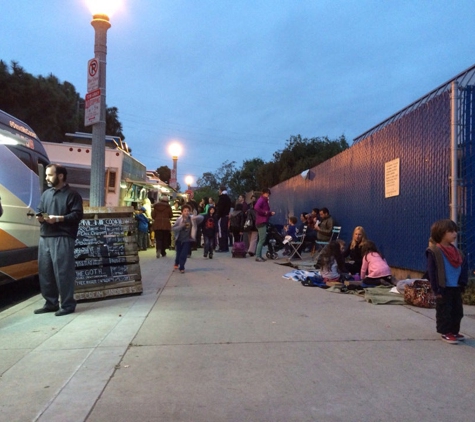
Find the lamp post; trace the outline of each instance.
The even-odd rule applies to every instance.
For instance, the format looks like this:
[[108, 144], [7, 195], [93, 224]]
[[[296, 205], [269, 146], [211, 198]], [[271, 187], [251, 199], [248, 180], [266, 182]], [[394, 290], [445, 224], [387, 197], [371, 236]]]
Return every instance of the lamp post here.
[[194, 199], [193, 198], [194, 196], [193, 191], [191, 188], [191, 186], [194, 180], [192, 176], [189, 175], [185, 177], [185, 182], [187, 185], [187, 189], [186, 193], [188, 196], [188, 200]]
[[107, 43], [107, 31], [111, 26], [109, 21], [109, 17], [111, 10], [107, 10], [106, 4], [103, 4], [99, 1], [90, 1], [88, 3], [93, 16], [91, 23], [95, 31], [94, 55], [99, 64], [100, 112], [99, 121], [93, 124], [91, 150], [92, 148], [91, 167], [90, 202], [90, 206], [95, 207], [105, 206], [105, 146], [106, 124], [106, 65]]
[[181, 153], [182, 149], [181, 145], [175, 142], [176, 143], [172, 143], [169, 147], [168, 150], [172, 157], [173, 163], [173, 167], [171, 171], [171, 176], [169, 184], [173, 189], [177, 189], [177, 163], [178, 157]]

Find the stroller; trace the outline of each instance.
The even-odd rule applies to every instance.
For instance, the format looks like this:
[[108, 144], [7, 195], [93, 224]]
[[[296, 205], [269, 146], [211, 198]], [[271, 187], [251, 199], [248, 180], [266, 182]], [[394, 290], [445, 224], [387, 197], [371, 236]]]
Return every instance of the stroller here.
[[283, 230], [279, 230], [279, 226], [273, 225], [269, 223], [267, 225], [267, 232], [266, 239], [264, 245], [266, 245], [268, 249], [267, 250], [266, 257], [270, 259], [277, 259], [278, 257], [277, 252], [285, 248], [284, 240], [284, 236], [281, 234]]

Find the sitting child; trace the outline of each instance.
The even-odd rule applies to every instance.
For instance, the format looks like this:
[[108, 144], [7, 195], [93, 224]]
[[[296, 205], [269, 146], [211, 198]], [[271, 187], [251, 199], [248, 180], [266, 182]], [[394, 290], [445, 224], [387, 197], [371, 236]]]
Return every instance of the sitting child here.
[[291, 254], [292, 250], [291, 246], [287, 243], [293, 241], [291, 242], [297, 241], [297, 229], [296, 224], [298, 220], [295, 216], [290, 216], [288, 219], [288, 225], [284, 226], [284, 232], [285, 240], [287, 240], [287, 242], [285, 242], [285, 249], [283, 253], [283, 255], [287, 255]]
[[330, 282], [339, 281], [341, 274], [345, 273], [345, 268], [341, 245], [338, 241], [331, 241], [323, 250], [320, 255], [318, 259], [318, 264], [320, 267], [320, 274], [325, 282]]
[[374, 242], [367, 240], [362, 246], [362, 254], [363, 258], [361, 270], [361, 279], [364, 284], [378, 286], [385, 282], [391, 283], [392, 278], [391, 271], [383, 255], [378, 250]]

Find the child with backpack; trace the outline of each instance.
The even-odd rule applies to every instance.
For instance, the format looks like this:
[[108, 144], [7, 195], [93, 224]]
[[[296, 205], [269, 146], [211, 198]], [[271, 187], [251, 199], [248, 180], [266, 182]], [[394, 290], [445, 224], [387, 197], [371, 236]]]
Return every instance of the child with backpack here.
[[202, 233], [204, 241], [204, 251], [203, 255], [206, 259], [209, 255], [209, 259], [213, 259], [213, 252], [215, 248], [215, 244], [216, 236], [218, 229], [218, 223], [217, 217], [215, 214], [215, 208], [213, 204], [209, 204], [208, 211], [205, 215], [201, 226], [202, 228]]

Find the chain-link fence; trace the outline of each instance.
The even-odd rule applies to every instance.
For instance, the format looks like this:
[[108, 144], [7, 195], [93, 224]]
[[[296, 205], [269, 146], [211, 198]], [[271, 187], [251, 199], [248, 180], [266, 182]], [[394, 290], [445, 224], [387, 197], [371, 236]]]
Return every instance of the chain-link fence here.
[[[312, 208], [327, 207], [338, 224], [342, 226], [341, 238], [350, 241], [354, 227], [363, 225], [369, 238], [376, 242], [391, 266], [421, 271], [425, 269], [425, 250], [428, 244], [431, 224], [438, 219], [450, 218], [451, 142], [451, 83], [456, 80], [459, 84], [458, 161], [459, 168], [457, 216], [460, 228], [459, 245], [469, 257], [470, 268], [474, 267], [472, 257], [475, 246], [474, 208], [475, 192], [475, 147], [474, 143], [475, 125], [474, 107], [475, 89], [469, 85], [475, 80], [475, 66], [415, 102], [355, 139], [352, 147], [322, 164], [311, 169], [303, 176], [296, 176], [272, 188], [271, 208], [277, 212], [274, 222], [282, 224], [290, 214], [298, 216], [301, 212], [310, 212]], [[385, 197], [385, 164], [399, 158], [399, 196]]]

